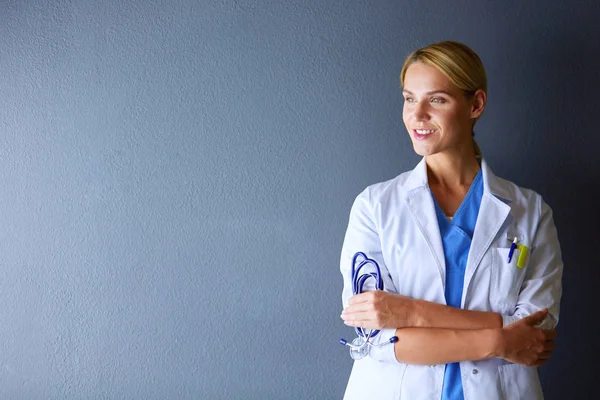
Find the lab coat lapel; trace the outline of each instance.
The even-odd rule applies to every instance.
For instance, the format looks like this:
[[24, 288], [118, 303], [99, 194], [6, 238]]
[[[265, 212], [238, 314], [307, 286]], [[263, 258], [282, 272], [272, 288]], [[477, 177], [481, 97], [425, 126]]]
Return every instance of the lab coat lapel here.
[[427, 170], [424, 157], [412, 172], [407, 183], [408, 194], [404, 200], [426, 242], [436, 262], [442, 282], [442, 287], [445, 287], [445, 261], [444, 252], [435, 207], [432, 196], [427, 183]]
[[488, 249], [509, 215], [511, 208], [507, 203], [511, 202], [510, 197], [505, 191], [501, 181], [497, 178], [489, 168], [484, 160], [482, 160], [482, 167], [484, 191], [469, 253], [466, 267], [463, 293], [462, 298], [462, 306], [464, 306], [466, 295], [468, 291], [469, 284], [485, 253]]

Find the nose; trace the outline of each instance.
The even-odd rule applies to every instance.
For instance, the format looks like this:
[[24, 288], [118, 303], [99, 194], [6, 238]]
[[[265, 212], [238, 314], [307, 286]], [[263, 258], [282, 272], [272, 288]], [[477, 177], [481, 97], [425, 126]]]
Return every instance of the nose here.
[[428, 103], [426, 102], [419, 102], [415, 105], [414, 112], [414, 116], [418, 121], [425, 120], [429, 120], [428, 107]]

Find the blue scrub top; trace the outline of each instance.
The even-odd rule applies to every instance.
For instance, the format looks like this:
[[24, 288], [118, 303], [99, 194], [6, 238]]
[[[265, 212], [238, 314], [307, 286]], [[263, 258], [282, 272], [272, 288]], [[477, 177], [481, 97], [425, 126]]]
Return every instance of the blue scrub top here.
[[[431, 193], [434, 201], [445, 256], [446, 272], [445, 299], [448, 306], [460, 308], [464, 283], [465, 269], [483, 193], [483, 179], [481, 169], [472, 183], [466, 196], [450, 222]], [[446, 364], [441, 400], [464, 400], [464, 396], [459, 363]]]

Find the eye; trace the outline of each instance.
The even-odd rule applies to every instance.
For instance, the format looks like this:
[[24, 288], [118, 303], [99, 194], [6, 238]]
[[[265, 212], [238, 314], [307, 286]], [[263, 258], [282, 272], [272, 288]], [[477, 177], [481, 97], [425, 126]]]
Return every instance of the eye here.
[[437, 103], [442, 104], [446, 102], [446, 100], [442, 98], [438, 97], [433, 97], [431, 100], [432, 103]]
[[410, 97], [405, 97], [405, 102], [410, 103], [411, 103], [415, 102], [414, 98]]

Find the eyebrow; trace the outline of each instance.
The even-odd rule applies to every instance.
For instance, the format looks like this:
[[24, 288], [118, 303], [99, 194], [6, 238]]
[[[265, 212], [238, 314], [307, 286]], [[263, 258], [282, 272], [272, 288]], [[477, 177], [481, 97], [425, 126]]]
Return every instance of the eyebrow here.
[[[449, 93], [443, 90], [433, 90], [435, 91], [431, 91], [424, 93], [427, 95], [440, 94], [444, 94], [448, 96], [453, 97], [452, 94]], [[411, 95], [415, 94], [410, 91], [405, 89], [401, 92], [406, 93]]]

